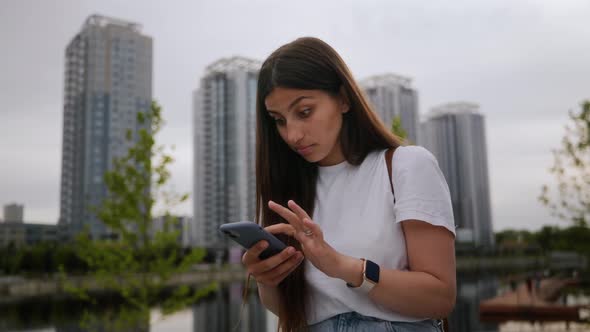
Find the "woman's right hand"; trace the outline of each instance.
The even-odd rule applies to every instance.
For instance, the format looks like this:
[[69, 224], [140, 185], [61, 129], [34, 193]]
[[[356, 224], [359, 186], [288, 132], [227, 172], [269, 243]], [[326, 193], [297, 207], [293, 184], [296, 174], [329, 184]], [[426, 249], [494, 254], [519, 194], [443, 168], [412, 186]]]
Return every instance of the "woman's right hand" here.
[[[289, 246], [279, 253], [261, 261], [258, 256], [267, 248], [268, 244], [266, 241], [262, 240], [245, 252], [242, 258], [242, 261], [246, 268], [248, 273], [253, 276], [258, 283], [266, 286], [275, 287], [301, 264], [304, 258], [302, 252], [298, 251], [293, 247]], [[293, 236], [295, 230], [290, 224], [277, 224], [265, 227], [265, 230], [273, 234], [282, 233]]]

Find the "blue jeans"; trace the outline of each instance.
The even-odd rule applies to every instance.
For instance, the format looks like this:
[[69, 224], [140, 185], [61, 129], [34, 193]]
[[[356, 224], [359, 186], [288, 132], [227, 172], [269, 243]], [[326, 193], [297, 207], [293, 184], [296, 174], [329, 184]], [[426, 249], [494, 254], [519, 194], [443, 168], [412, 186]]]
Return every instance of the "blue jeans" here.
[[364, 316], [355, 312], [349, 312], [341, 314], [335, 316], [315, 324], [309, 326], [310, 332], [439, 332], [443, 331], [441, 322], [433, 319], [415, 322], [401, 322], [387, 321], [372, 317]]

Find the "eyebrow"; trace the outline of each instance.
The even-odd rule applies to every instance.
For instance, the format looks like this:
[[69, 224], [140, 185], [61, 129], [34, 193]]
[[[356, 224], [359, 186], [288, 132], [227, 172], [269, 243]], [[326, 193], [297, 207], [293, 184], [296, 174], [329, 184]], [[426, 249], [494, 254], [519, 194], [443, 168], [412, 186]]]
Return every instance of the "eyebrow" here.
[[[302, 100], [307, 98], [312, 99], [314, 98], [311, 96], [300, 96], [290, 103], [288, 110], [289, 110]], [[266, 110], [270, 113], [279, 114], [279, 115], [281, 114], [280, 112], [268, 109]]]

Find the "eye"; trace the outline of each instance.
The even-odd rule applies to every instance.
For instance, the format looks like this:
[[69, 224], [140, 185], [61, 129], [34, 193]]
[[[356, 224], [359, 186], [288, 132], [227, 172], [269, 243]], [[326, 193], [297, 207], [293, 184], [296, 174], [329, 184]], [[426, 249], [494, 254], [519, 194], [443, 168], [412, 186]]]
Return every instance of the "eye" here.
[[299, 111], [299, 115], [303, 118], [308, 117], [312, 111], [309, 107], [308, 109], [305, 109], [300, 112]]
[[285, 123], [283, 119], [279, 118], [273, 118], [273, 120], [277, 126], [283, 126]]

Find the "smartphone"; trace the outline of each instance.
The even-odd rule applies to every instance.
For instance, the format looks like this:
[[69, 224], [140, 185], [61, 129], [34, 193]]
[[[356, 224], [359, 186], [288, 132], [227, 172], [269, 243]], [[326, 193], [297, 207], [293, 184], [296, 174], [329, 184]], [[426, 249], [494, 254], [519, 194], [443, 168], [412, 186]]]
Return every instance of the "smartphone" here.
[[249, 249], [261, 240], [267, 241], [269, 245], [259, 256], [260, 259], [266, 259], [280, 252], [287, 247], [286, 245], [272, 234], [263, 229], [261, 226], [251, 221], [241, 221], [237, 222], [224, 224], [219, 227], [219, 230], [246, 249]]

